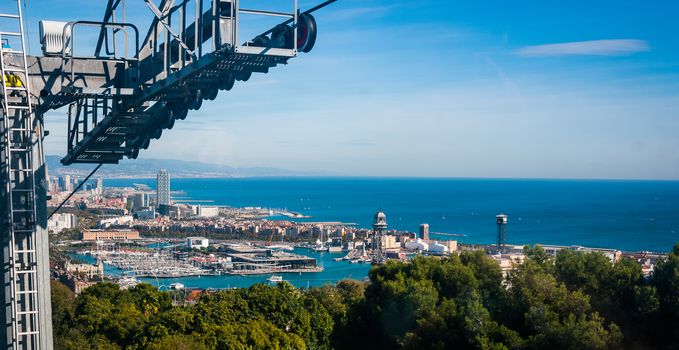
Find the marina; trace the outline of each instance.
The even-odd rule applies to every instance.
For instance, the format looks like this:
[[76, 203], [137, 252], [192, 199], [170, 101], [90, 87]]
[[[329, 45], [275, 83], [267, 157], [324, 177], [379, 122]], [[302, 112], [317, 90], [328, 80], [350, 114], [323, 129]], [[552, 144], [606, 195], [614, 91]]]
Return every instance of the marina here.
[[137, 252], [133, 251], [121, 252], [93, 251], [95, 252], [86, 252], [99, 259], [102, 259], [105, 264], [109, 265], [136, 277], [172, 278], [211, 275], [219, 273], [198, 267], [184, 260], [172, 259], [171, 255], [159, 253]]
[[[285, 281], [290, 283], [297, 287], [303, 288], [333, 284], [344, 279], [363, 280], [367, 277], [371, 264], [351, 264], [344, 261], [334, 261], [335, 258], [341, 258], [347, 254], [341, 253], [318, 253], [304, 249], [295, 248], [294, 253], [316, 259], [317, 266], [323, 270], [313, 273], [306, 273], [287, 271], [279, 271], [257, 274], [224, 274], [218, 275], [212, 274], [188, 276], [167, 276], [163, 278], [159, 276], [139, 276], [133, 279], [137, 283], [141, 282], [150, 284], [164, 289], [175, 283], [179, 283], [190, 289], [217, 289], [246, 288], [257, 283], [271, 283], [268, 279], [273, 275], [282, 276]], [[126, 272], [104, 261], [104, 272], [107, 277], [117, 280], [124, 278], [129, 285], [133, 280], [126, 276]], [[79, 260], [89, 263], [96, 263], [96, 257], [85, 253], [73, 255]]]
[[[118, 271], [115, 275], [124, 275], [129, 277], [162, 279], [225, 275], [240, 276], [266, 275], [276, 273], [294, 273], [301, 274], [322, 272], [325, 268], [317, 265], [317, 259], [293, 252], [292, 246], [276, 245], [275, 249], [265, 246], [256, 246], [240, 244], [224, 244], [219, 252], [206, 255], [179, 250], [175, 251], [164, 249], [156, 251], [124, 250], [93, 250], [81, 251], [76, 254], [76, 258], [88, 257], [96, 261], [102, 261], [105, 265]], [[177, 244], [164, 247], [177, 247]]]

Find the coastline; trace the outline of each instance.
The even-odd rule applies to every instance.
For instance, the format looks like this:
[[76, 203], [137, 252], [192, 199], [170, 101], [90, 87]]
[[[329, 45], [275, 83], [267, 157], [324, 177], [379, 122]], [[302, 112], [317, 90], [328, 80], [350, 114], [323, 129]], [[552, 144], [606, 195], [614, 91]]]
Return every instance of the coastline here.
[[[432, 232], [466, 235], [456, 239], [462, 243], [475, 244], [494, 242], [496, 233], [494, 218], [497, 213], [506, 211], [509, 216], [507, 242], [542, 242], [546, 244], [609, 247], [627, 251], [665, 251], [679, 239], [679, 222], [674, 218], [679, 210], [679, 182], [648, 181], [514, 180], [414, 180], [351, 178], [266, 178], [219, 179], [173, 179], [172, 190], [183, 190], [191, 200], [213, 200], [212, 204], [222, 206], [283, 208], [312, 218], [289, 218], [296, 222], [332, 222], [355, 223], [357, 227], [370, 228], [371, 214], [378, 208], [382, 208], [389, 214], [389, 228], [414, 232], [420, 223], [429, 223]], [[155, 180], [119, 180], [104, 180], [105, 187], [122, 186], [141, 182], [155, 189]], [[447, 238], [431, 234], [438, 239]]]

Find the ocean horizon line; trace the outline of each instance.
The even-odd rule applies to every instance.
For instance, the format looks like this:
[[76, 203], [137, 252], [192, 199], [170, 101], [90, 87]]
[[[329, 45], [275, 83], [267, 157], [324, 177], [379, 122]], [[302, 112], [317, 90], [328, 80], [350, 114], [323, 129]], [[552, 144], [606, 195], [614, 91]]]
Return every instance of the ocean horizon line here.
[[[370, 175], [266, 175], [249, 176], [245, 175], [221, 176], [193, 176], [173, 175], [172, 179], [193, 179], [197, 180], [204, 179], [232, 179], [236, 180], [245, 179], [355, 179], [378, 180], [382, 179], [391, 180], [487, 180], [510, 181], [565, 181], [612, 182], [675, 182], [679, 183], [679, 178], [675, 179], [669, 178], [601, 178], [579, 177], [568, 178], [550, 177], [485, 177], [481, 176], [475, 177], [437, 176], [392, 176]], [[117, 176], [111, 177], [101, 177], [107, 179], [141, 180], [148, 179], [153, 179], [157, 176]]]

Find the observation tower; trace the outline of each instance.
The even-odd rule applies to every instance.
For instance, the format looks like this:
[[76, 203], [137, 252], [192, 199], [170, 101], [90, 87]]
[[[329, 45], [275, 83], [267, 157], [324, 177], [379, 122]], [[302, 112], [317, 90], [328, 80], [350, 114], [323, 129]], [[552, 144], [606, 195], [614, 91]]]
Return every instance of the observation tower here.
[[506, 228], [508, 220], [508, 216], [505, 214], [499, 214], [496, 216], [497, 230], [497, 249], [500, 254], [506, 250]]
[[386, 257], [384, 247], [384, 237], [386, 236], [387, 226], [386, 214], [380, 210], [374, 216], [373, 229], [373, 233], [372, 248], [374, 256], [373, 257], [373, 263], [380, 263], [386, 260]]

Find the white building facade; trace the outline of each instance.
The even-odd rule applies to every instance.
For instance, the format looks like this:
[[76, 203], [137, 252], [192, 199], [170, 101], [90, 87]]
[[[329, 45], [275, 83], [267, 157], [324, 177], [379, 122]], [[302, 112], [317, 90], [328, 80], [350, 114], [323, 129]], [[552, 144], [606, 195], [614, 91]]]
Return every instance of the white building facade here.
[[209, 241], [207, 238], [203, 237], [188, 237], [187, 240], [187, 245], [189, 249], [193, 249], [194, 248], [198, 249], [203, 248], [207, 248], [209, 245]]
[[63, 230], [76, 228], [78, 223], [78, 219], [76, 215], [68, 213], [57, 213], [52, 216], [48, 221], [48, 232], [57, 234], [63, 232]]

